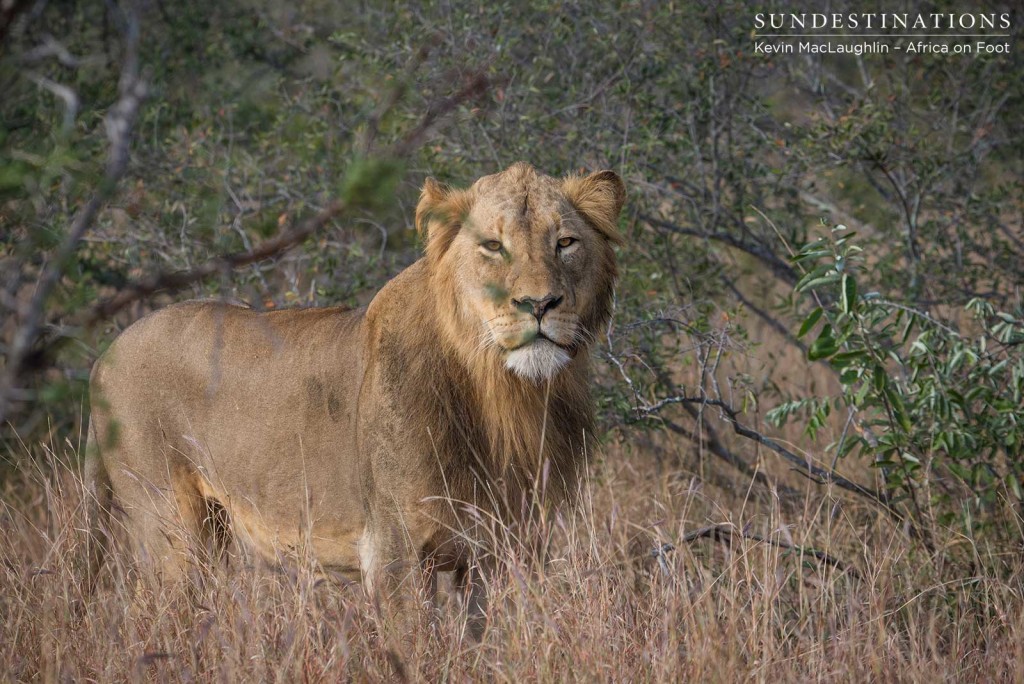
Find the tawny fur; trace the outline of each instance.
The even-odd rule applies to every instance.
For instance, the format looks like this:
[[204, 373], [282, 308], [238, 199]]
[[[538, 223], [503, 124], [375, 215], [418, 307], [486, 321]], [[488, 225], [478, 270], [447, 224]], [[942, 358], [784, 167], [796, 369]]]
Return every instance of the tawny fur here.
[[[216, 302], [191, 302], [166, 308], [133, 324], [95, 364], [91, 382], [92, 408], [87, 473], [98, 499], [95, 524], [102, 529], [111, 496], [125, 510], [127, 525], [143, 555], [171, 576], [181, 576], [186, 546], [208, 537], [210, 504], [224, 508], [238, 540], [271, 559], [306, 542], [324, 566], [376, 584], [399, 568], [433, 557], [436, 567], [466, 570], [478, 545], [464, 543], [478, 517], [464, 515], [468, 504], [511, 523], [537, 499], [560, 500], [574, 493], [594, 425], [588, 386], [588, 346], [608, 319], [616, 270], [612, 244], [620, 240], [615, 226], [625, 194], [620, 179], [610, 172], [556, 180], [520, 163], [458, 191], [427, 180], [416, 213], [417, 225], [426, 238], [426, 255], [383, 287], [366, 310], [310, 309], [262, 313]], [[508, 368], [508, 353], [532, 354], [544, 345], [553, 345], [572, 360], [539, 379], [525, 379]], [[535, 301], [555, 302], [544, 313], [529, 308]]]

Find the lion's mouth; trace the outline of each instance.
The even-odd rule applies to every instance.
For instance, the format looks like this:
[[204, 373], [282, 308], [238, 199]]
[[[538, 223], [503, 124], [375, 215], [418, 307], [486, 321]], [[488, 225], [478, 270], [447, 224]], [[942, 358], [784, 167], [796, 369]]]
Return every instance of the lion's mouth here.
[[545, 340], [555, 345], [564, 349], [566, 345], [563, 345], [554, 340], [541, 330], [538, 330], [537, 334], [534, 341], [541, 340]]
[[552, 338], [542, 330], [538, 329], [531, 337], [515, 347], [505, 349], [505, 353], [528, 349], [535, 345], [546, 342], [571, 355], [575, 356], [578, 350], [576, 344], [563, 344]]

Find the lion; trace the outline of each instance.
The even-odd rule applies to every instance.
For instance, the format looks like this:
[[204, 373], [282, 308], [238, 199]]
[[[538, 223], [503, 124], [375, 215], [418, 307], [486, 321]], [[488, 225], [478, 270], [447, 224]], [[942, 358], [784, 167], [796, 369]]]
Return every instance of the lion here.
[[91, 410], [85, 474], [94, 499], [92, 526], [97, 540], [88, 570], [90, 587], [103, 560], [108, 516], [116, 501], [140, 557], [171, 581], [185, 576], [189, 545], [206, 545], [217, 532], [214, 519], [227, 518], [232, 539], [271, 561], [305, 544], [322, 568], [361, 581], [371, 595], [393, 592], [414, 567], [422, 568], [431, 587], [436, 571], [452, 571], [472, 616], [485, 619], [486, 598], [480, 574], [485, 539], [474, 538], [482, 518], [513, 524], [540, 494], [546, 507], [573, 496], [595, 425], [588, 383], [589, 347], [610, 317], [617, 266], [613, 246], [622, 242], [616, 226], [625, 196], [623, 181], [612, 171], [553, 178], [522, 162], [458, 190], [427, 178], [414, 216], [424, 241], [426, 254], [387, 283], [364, 309], [313, 308], [263, 311], [216, 301], [191, 301], [170, 306], [144, 317], [123, 331], [93, 366], [90, 383]]

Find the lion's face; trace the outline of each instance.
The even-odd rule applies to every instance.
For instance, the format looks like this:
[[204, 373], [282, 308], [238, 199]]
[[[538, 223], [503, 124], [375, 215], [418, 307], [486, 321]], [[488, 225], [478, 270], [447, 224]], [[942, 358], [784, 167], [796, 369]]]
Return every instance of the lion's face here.
[[593, 340], [608, 315], [615, 272], [614, 254], [610, 242], [619, 239], [613, 228], [624, 196], [620, 179], [609, 171], [583, 178], [556, 179], [538, 174], [526, 164], [518, 164], [503, 172], [480, 179], [471, 189], [457, 196], [427, 183], [423, 202], [433, 202], [427, 209], [440, 218], [437, 232], [431, 224], [428, 254], [453, 298], [451, 318], [462, 347], [472, 356], [496, 355], [507, 370], [536, 383], [553, 377]]

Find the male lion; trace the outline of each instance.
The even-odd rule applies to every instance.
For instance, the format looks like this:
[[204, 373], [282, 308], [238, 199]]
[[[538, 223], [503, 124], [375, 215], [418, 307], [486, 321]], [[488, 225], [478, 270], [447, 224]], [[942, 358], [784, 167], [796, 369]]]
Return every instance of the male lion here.
[[[270, 559], [305, 542], [324, 568], [359, 578], [377, 596], [395, 589], [409, 568], [422, 564], [431, 587], [435, 570], [455, 570], [458, 587], [469, 590], [469, 613], [482, 622], [484, 598], [476, 568], [483, 539], [474, 539], [474, 521], [493, 519], [512, 524], [529, 506], [543, 481], [544, 499], [563, 499], [575, 489], [593, 421], [587, 386], [588, 346], [609, 318], [616, 264], [612, 244], [621, 241], [615, 226], [626, 194], [620, 177], [609, 171], [557, 180], [519, 162], [501, 173], [481, 178], [467, 190], [449, 189], [427, 179], [416, 212], [417, 229], [426, 234], [426, 255], [389, 282], [365, 309], [296, 309], [260, 313], [243, 307], [208, 301], [176, 304], [146, 317], [126, 329], [94, 365], [90, 387], [92, 407], [86, 475], [95, 497], [93, 528], [101, 540], [113, 499], [125, 511], [126, 525], [141, 554], [171, 579], [183, 575], [187, 546], [216, 534], [210, 511], [224, 511], [239, 542]], [[97, 544], [90, 565], [90, 586], [102, 561], [103, 544]]]

